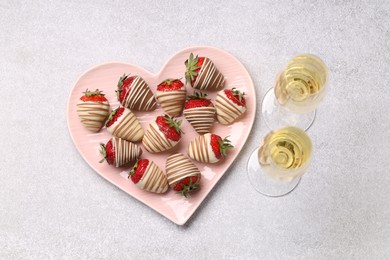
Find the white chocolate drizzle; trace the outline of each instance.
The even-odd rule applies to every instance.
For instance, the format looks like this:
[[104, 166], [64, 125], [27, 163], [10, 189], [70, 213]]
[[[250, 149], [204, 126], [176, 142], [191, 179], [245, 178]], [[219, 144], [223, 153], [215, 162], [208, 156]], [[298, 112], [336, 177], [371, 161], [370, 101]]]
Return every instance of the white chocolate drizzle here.
[[140, 147], [133, 143], [120, 138], [114, 137], [113, 136], [111, 140], [115, 154], [114, 166], [119, 167], [126, 164], [130, 162], [136, 161], [141, 155], [142, 154], [142, 150]]
[[218, 70], [211, 60], [209, 58], [205, 57], [203, 63], [194, 83], [192, 87], [196, 89], [202, 89], [200, 90], [209, 89], [218, 89], [223, 87], [225, 83], [225, 81], [224, 77]]
[[156, 96], [158, 100], [165, 112], [166, 113], [171, 116], [180, 116], [183, 108], [183, 105], [186, 99], [186, 90], [184, 86], [180, 89], [171, 91], [157, 91], [157, 92]]
[[187, 109], [185, 109], [183, 113], [188, 122], [190, 123], [198, 134], [202, 134], [209, 133], [211, 128], [214, 121], [216, 110], [214, 106], [209, 106], [211, 107], [199, 107]]
[[121, 105], [128, 108], [136, 110], [147, 111], [154, 110], [156, 107], [156, 101], [154, 96], [148, 85], [146, 83], [144, 79], [139, 76], [136, 76], [131, 84], [130, 89], [131, 90], [126, 93]]
[[136, 185], [142, 189], [146, 190], [150, 192], [159, 193], [163, 193], [167, 191], [169, 187], [166, 176], [162, 171], [154, 162], [149, 160], [148, 166], [147, 167], [141, 179]]
[[201, 135], [196, 138], [189, 143], [187, 152], [190, 158], [197, 161], [207, 163], [215, 163], [219, 161], [219, 160], [215, 155], [212, 149], [211, 144], [211, 135], [212, 134], [208, 133], [207, 134]]
[[109, 114], [109, 104], [107, 101], [101, 102], [95, 102], [89, 101], [85, 102], [80, 100], [77, 104], [77, 112], [81, 121], [82, 124], [89, 130], [94, 132], [98, 132], [103, 126]]
[[156, 153], [168, 150], [174, 147], [178, 142], [176, 142], [167, 138], [164, 133], [160, 131], [158, 126], [156, 122], [154, 121], [150, 123], [142, 141], [142, 143], [147, 151], [151, 152], [152, 153]]
[[173, 188], [176, 184], [182, 180], [187, 179], [185, 178], [196, 176], [199, 180], [201, 176], [201, 174], [198, 168], [193, 164], [191, 160], [186, 157], [182, 154], [181, 153], [177, 153], [177, 154], [170, 155], [167, 159], [166, 164], [166, 169], [168, 184]]
[[144, 134], [144, 132], [138, 120], [134, 114], [127, 108], [125, 108], [122, 115], [118, 118], [116, 122], [114, 122], [111, 126], [107, 127], [107, 130], [113, 135], [120, 138], [133, 142], [137, 142], [141, 140]]
[[238, 105], [228, 98], [224, 90], [223, 90], [219, 92], [218, 93], [215, 104], [216, 108], [217, 120], [222, 124], [229, 124], [233, 122], [240, 116], [244, 113], [246, 112], [246, 107]]

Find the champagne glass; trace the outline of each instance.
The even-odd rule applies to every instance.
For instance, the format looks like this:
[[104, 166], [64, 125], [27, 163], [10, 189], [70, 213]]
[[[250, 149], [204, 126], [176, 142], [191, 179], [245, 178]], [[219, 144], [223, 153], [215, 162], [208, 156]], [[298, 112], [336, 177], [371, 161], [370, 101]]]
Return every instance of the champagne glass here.
[[276, 129], [287, 125], [296, 126], [305, 130], [309, 129], [315, 119], [316, 109], [323, 99], [325, 95], [328, 78], [328, 71], [326, 66], [320, 58], [311, 54], [301, 54], [291, 59], [286, 66], [278, 75], [276, 79], [274, 88], [269, 89], [263, 99], [262, 106], [262, 112], [267, 126], [271, 129]]
[[262, 145], [252, 153], [247, 164], [247, 172], [250, 183], [258, 192], [264, 195], [272, 197], [279, 197], [290, 193], [298, 185], [302, 175], [305, 173], [310, 163], [312, 151], [312, 144], [310, 138], [303, 130], [296, 127], [288, 126], [270, 132], [264, 137]]

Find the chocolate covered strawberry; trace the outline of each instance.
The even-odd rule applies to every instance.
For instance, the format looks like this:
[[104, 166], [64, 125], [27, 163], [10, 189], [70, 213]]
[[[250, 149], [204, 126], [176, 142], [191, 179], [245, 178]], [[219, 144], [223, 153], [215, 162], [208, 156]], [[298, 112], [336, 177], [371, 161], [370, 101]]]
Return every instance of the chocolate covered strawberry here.
[[246, 112], [246, 101], [244, 95], [246, 94], [234, 88], [230, 89], [223, 90], [219, 92], [216, 99], [216, 103], [215, 107], [216, 107], [217, 120], [222, 124], [229, 124], [233, 122], [240, 116]]
[[140, 157], [142, 153], [142, 149], [133, 143], [117, 137], [112, 137], [106, 144], [100, 143], [100, 152], [104, 158], [100, 162], [102, 163], [105, 159], [109, 165], [114, 165], [115, 167], [119, 167], [126, 164], [131, 162], [135, 162]]
[[203, 90], [206, 89], [213, 90], [218, 89], [223, 87], [225, 83], [224, 77], [218, 70], [210, 59], [206, 57], [197, 57], [199, 56], [194, 57], [193, 53], [191, 53], [188, 60], [185, 61], [186, 70], [185, 75], [187, 84], [195, 89], [199, 89]]
[[102, 91], [97, 89], [94, 91], [90, 91], [87, 89], [82, 96], [77, 104], [77, 112], [82, 124], [89, 130], [94, 132], [98, 132], [103, 126], [109, 114], [109, 104]]
[[194, 191], [200, 189], [200, 184], [201, 174], [197, 167], [193, 164], [191, 160], [186, 157], [180, 153], [175, 154], [171, 155], [167, 158], [166, 165], [166, 171], [168, 183], [172, 189], [184, 196], [187, 197]]
[[185, 104], [183, 113], [188, 122], [191, 124], [197, 133], [202, 134], [209, 133], [211, 128], [214, 121], [216, 110], [211, 100], [207, 98], [207, 94], [204, 94], [200, 92], [194, 92], [194, 95], [189, 96]]
[[165, 112], [167, 114], [171, 116], [180, 116], [183, 108], [183, 105], [186, 99], [186, 89], [184, 85], [180, 79], [168, 79], [160, 83], [157, 87], [157, 92], [156, 96], [158, 100]]
[[152, 153], [156, 153], [168, 150], [172, 148], [177, 145], [181, 138], [181, 134], [182, 132], [180, 128], [182, 121], [178, 121], [167, 115], [162, 116], [158, 116], [155, 120], [150, 123], [142, 141], [142, 143], [147, 151]]
[[210, 163], [215, 163], [219, 161], [223, 158], [227, 156], [227, 151], [233, 148], [230, 141], [226, 138], [223, 139], [219, 136], [214, 134], [206, 133], [208, 134], [201, 135], [196, 138], [190, 142], [187, 152], [190, 158], [197, 161], [201, 162]]
[[133, 110], [148, 111], [154, 110], [156, 107], [156, 100], [151, 90], [147, 84], [144, 79], [139, 76], [135, 76], [123, 75], [119, 80], [117, 87], [117, 93], [118, 101], [125, 107]]
[[109, 118], [106, 123], [106, 127], [108, 131], [113, 135], [120, 138], [133, 142], [137, 142], [141, 140], [144, 134], [144, 132], [136, 116], [132, 113], [130, 109], [123, 107], [119, 107], [110, 114]]
[[154, 162], [147, 159], [141, 159], [136, 163], [132, 169], [129, 174], [129, 178], [140, 188], [146, 190], [150, 192], [159, 193], [163, 193], [167, 191], [169, 187], [166, 176], [158, 166]]

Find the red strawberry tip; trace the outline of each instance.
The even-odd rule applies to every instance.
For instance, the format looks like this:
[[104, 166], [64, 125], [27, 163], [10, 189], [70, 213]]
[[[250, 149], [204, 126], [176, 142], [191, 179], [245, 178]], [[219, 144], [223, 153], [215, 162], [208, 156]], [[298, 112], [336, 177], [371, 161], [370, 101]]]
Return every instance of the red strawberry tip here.
[[109, 165], [110, 165], [114, 164], [115, 160], [115, 151], [113, 150], [113, 146], [111, 138], [106, 144], [101, 143], [100, 146], [100, 152], [103, 157], [103, 159], [98, 162], [101, 163], [105, 160], [106, 160]]
[[120, 94], [122, 91], [123, 84], [126, 79], [131, 75], [129, 74], [126, 75], [124, 72], [123, 76], [121, 76], [117, 84], [117, 90], [115, 90], [115, 91], [117, 95], [117, 99], [120, 100]]
[[171, 85], [173, 83], [171, 82], [181, 81], [182, 78], [177, 79], [173, 79], [169, 78], [170, 79], [167, 79], [161, 83], [164, 83], [168, 85]]
[[105, 94], [103, 94], [103, 92], [98, 89], [97, 89], [94, 91], [92, 91], [88, 89], [87, 88], [85, 92], [82, 92], [83, 94], [84, 95], [80, 97], [80, 100], [84, 102], [105, 102], [108, 100], [105, 98]]
[[180, 89], [182, 89], [184, 85], [181, 80], [182, 78], [177, 79], [171, 78], [169, 78], [163, 81], [157, 86], [157, 90], [160, 91], [172, 91]]
[[187, 96], [187, 99], [185, 103], [184, 107], [185, 111], [187, 109], [193, 108], [200, 107], [214, 106], [213, 105], [210, 99], [207, 98], [207, 94], [206, 93], [198, 92], [194, 91], [194, 94], [192, 95]]
[[129, 172], [128, 174], [128, 178], [129, 178], [134, 175], [136, 170], [138, 166], [139, 160], [138, 160], [133, 166]]
[[[174, 190], [179, 194], [180, 194], [185, 197], [188, 198], [190, 197], [190, 193], [201, 188], [201, 186], [199, 182], [199, 178], [194, 176], [190, 177], [187, 178], [189, 178], [189, 182], [188, 184], [184, 184], [183, 182], [184, 180], [181, 181], [175, 185]], [[196, 177], [195, 182], [193, 182], [193, 177]]]
[[142, 178], [142, 177], [146, 170], [149, 164], [149, 160], [147, 159], [141, 159], [137, 161], [130, 171], [128, 175], [128, 178], [132, 178], [131, 179], [135, 184], [139, 182]]
[[160, 131], [164, 134], [166, 138], [171, 140], [174, 141], [179, 141], [181, 138], [182, 131], [180, 128], [182, 121], [183, 120], [178, 121], [173, 117], [171, 117], [167, 115], [161, 115], [156, 118], [156, 123], [159, 128]]
[[106, 127], [107, 127], [111, 126], [114, 122], [113, 119], [115, 119], [116, 114], [120, 112], [119, 110], [123, 109], [122, 110], [121, 114], [122, 114], [125, 108], [120, 106], [119, 107], [112, 111], [108, 117], [108, 118], [105, 123]]
[[184, 133], [180, 127], [181, 127], [182, 121], [183, 120], [175, 120], [175, 118], [174, 117], [170, 117], [170, 116], [166, 114], [164, 115], [165, 121], [169, 126], [169, 128], [171, 128], [173, 127], [177, 133], [178, 132], [180, 134], [184, 134]]
[[212, 133], [210, 139], [210, 144], [214, 153], [216, 157], [216, 158], [220, 159], [227, 156], [227, 151], [233, 149], [233, 145], [231, 145], [231, 141], [226, 136], [223, 140], [219, 135], [213, 134]]
[[119, 107], [117, 108], [110, 113], [106, 121], [105, 125], [108, 126], [108, 125], [112, 120], [117, 112], [118, 112], [119, 108]]
[[244, 97], [245, 94], [246, 96], [245, 92], [241, 92], [241, 91], [235, 88], [232, 88], [231, 90], [234, 96], [238, 96], [239, 101], [241, 102]]
[[236, 89], [237, 88], [231, 88], [233, 89], [228, 89], [224, 90], [224, 91], [226, 95], [231, 101], [240, 106], [246, 107], [246, 101], [244, 96], [245, 94], [245, 92], [242, 92]]

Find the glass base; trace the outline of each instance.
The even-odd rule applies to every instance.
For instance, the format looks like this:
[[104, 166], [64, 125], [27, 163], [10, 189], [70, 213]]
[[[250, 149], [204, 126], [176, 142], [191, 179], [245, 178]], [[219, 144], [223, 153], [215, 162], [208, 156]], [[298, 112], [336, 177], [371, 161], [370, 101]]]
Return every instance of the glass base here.
[[298, 177], [290, 181], [286, 181], [274, 179], [262, 170], [258, 160], [258, 153], [259, 147], [253, 151], [248, 161], [247, 168], [247, 172], [249, 181], [255, 190], [261, 194], [266, 196], [273, 197], [280, 197], [288, 194], [294, 190], [298, 185], [302, 177]]
[[304, 130], [308, 130], [313, 123], [316, 115], [316, 110], [306, 113], [300, 114], [302, 113], [293, 113], [286, 109], [278, 103], [274, 94], [274, 89], [272, 88], [268, 90], [263, 99], [262, 106], [262, 113], [264, 117], [266, 124], [271, 130], [278, 129], [285, 126], [294, 126], [300, 128]]

